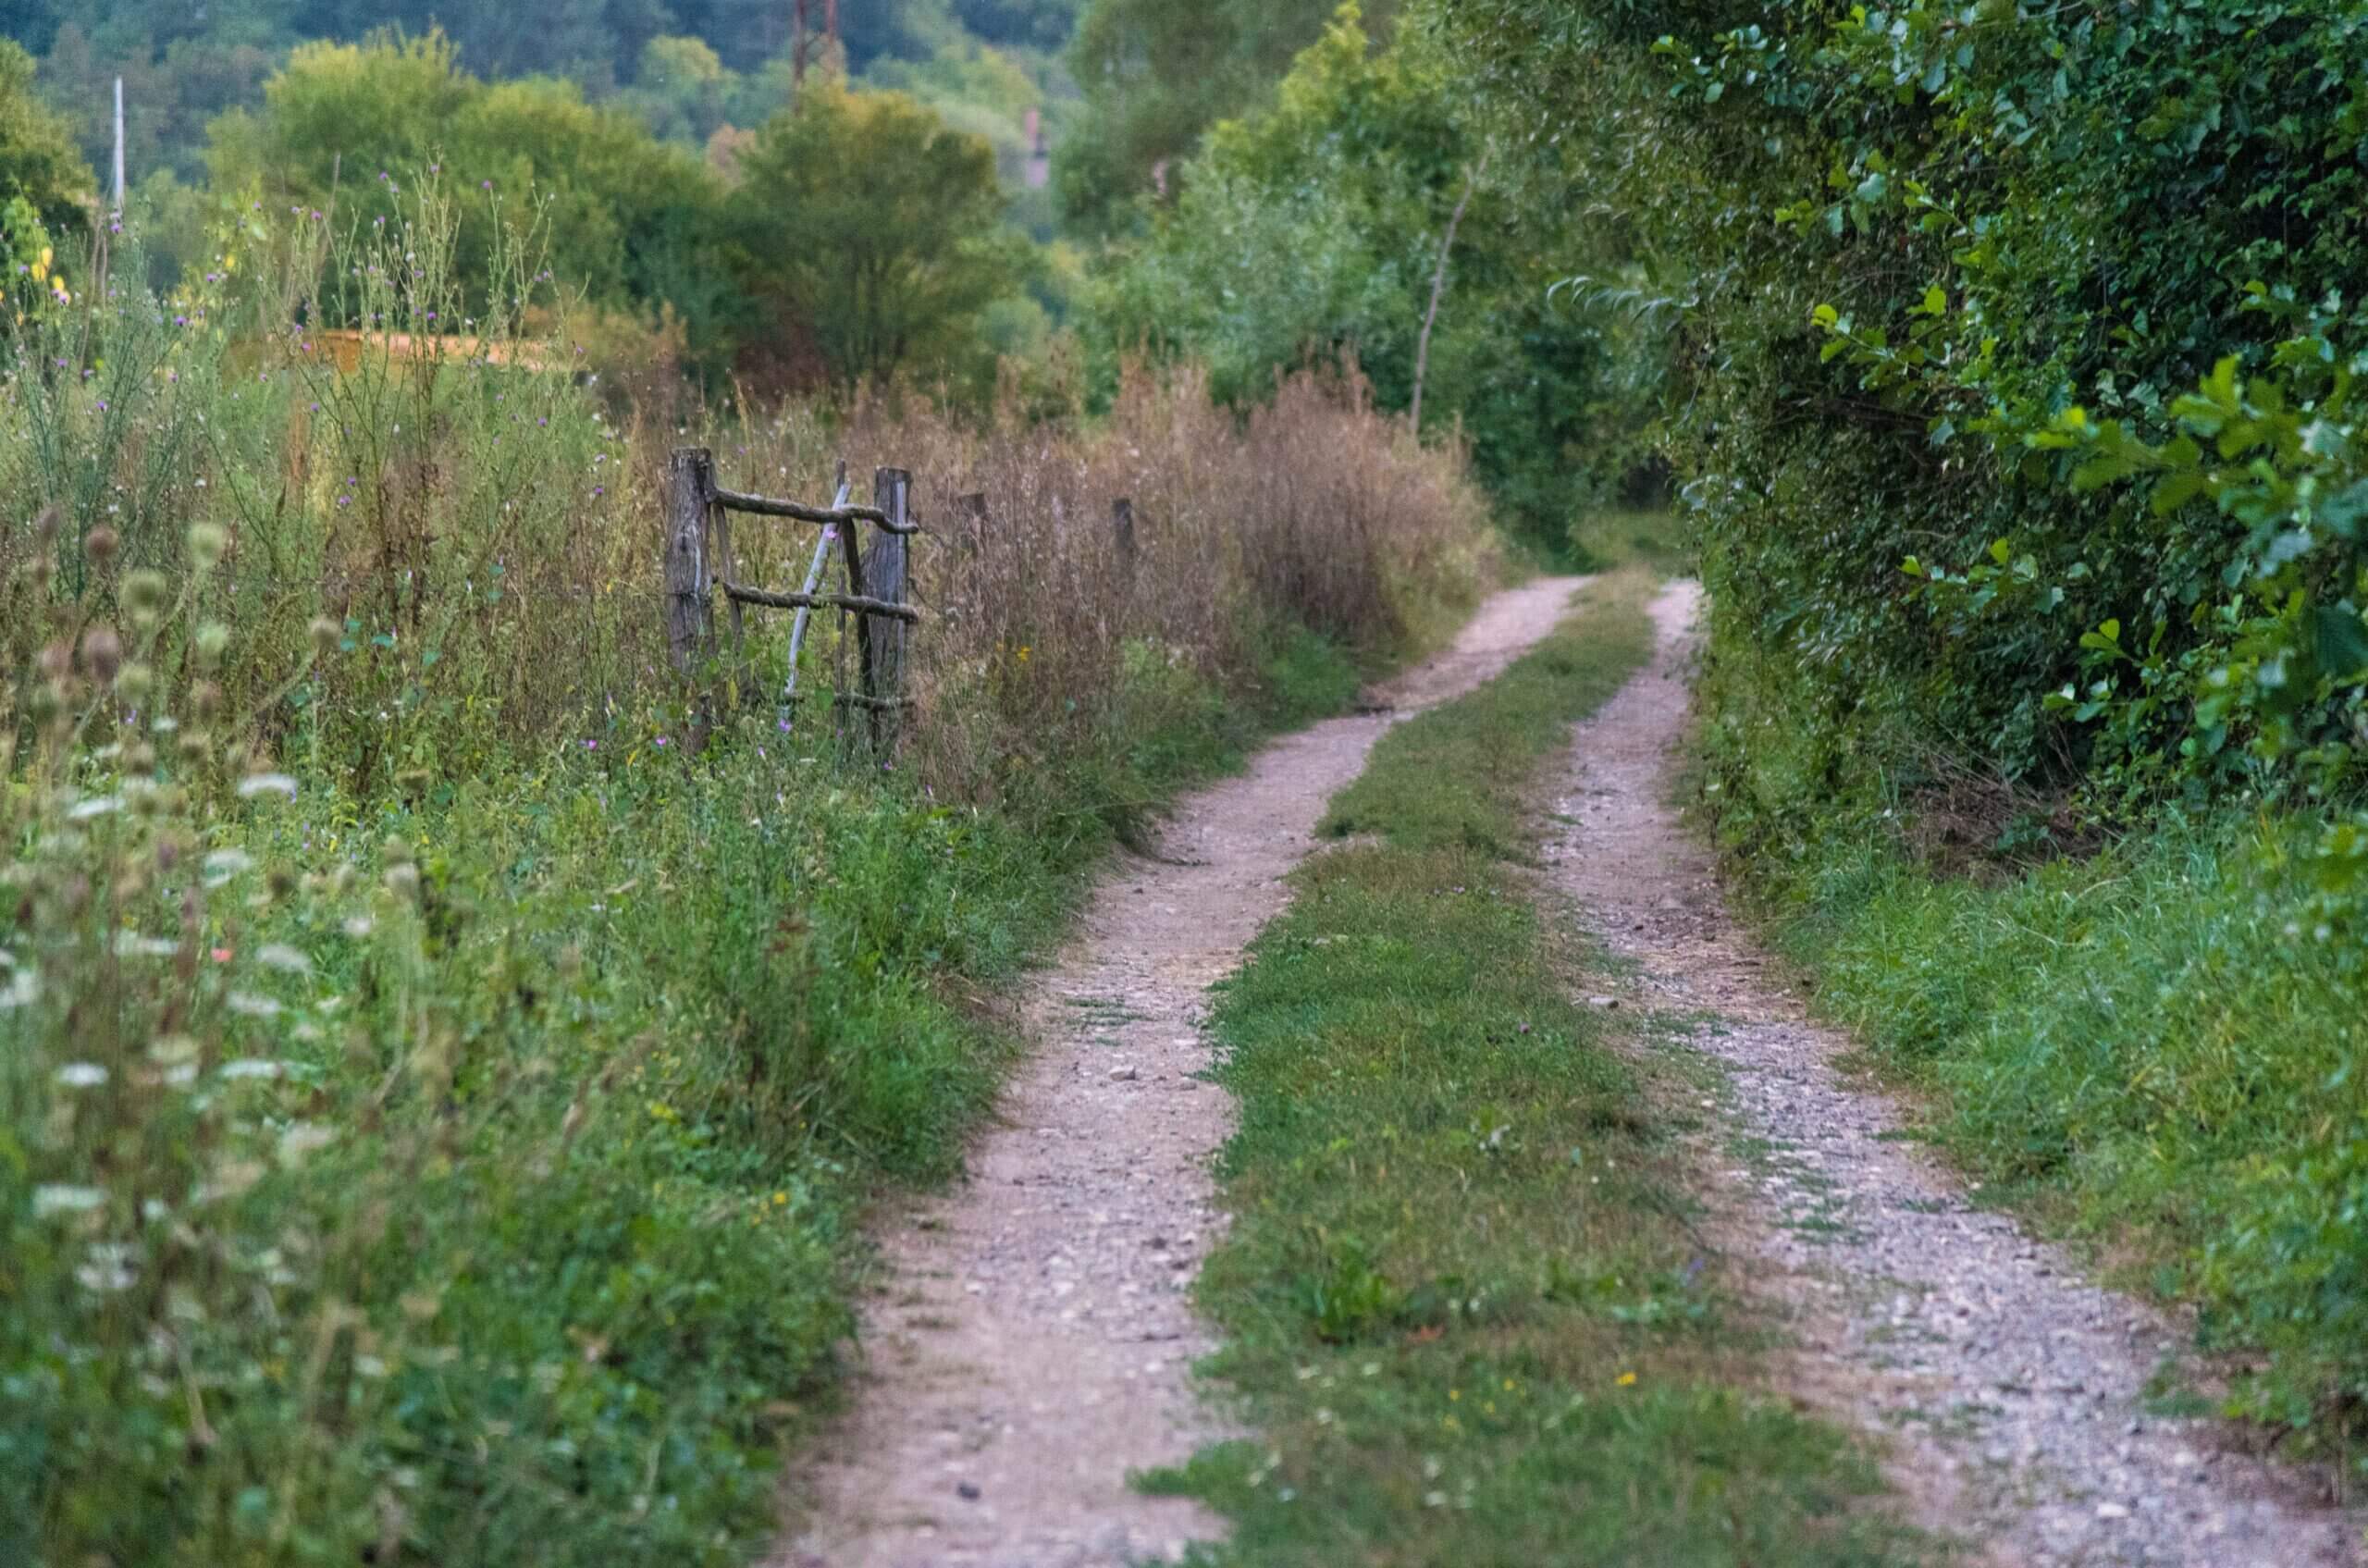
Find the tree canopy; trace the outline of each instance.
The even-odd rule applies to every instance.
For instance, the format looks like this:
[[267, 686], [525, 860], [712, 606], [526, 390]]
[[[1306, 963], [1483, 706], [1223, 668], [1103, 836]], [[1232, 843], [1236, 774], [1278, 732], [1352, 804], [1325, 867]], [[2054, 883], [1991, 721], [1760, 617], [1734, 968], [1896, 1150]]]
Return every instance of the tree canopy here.
[[460, 68], [455, 47], [438, 32], [418, 37], [380, 36], [364, 44], [313, 43], [302, 46], [268, 85], [261, 113], [234, 115], [217, 127], [208, 158], [218, 188], [259, 191], [273, 204], [334, 212], [344, 224], [395, 218], [401, 182], [434, 169], [450, 185], [500, 197], [466, 204], [461, 254], [472, 265], [490, 249], [489, 226], [502, 220], [540, 229], [551, 272], [598, 304], [627, 309], [673, 296], [678, 308], [698, 313], [688, 258], [719, 193], [713, 175], [693, 153], [655, 141], [629, 113], [588, 105], [574, 83], [550, 79], [487, 83]]
[[[1320, 38], [1339, 0], [1217, 0], [1184, 7], [1163, 0], [1090, 0], [1069, 50], [1070, 67], [1086, 97], [1086, 113], [1078, 133], [1064, 143], [1056, 174], [1065, 209], [1074, 222], [1097, 230], [1120, 225], [1127, 204], [1153, 191], [1162, 164], [1173, 169], [1195, 151], [1201, 136], [1217, 121], [1258, 108], [1301, 52]], [[1386, 32], [1395, 0], [1376, 0], [1363, 15], [1375, 32]]]
[[906, 94], [821, 86], [795, 112], [775, 117], [740, 160], [741, 185], [726, 228], [732, 269], [757, 307], [773, 314], [784, 350], [801, 374], [847, 387], [917, 368], [950, 370], [974, 347], [977, 319], [989, 304], [1018, 288], [1026, 275], [1026, 242], [1000, 225], [1003, 204], [992, 147], [982, 138], [956, 131]]
[[[86, 228], [95, 190], [89, 167], [75, 150], [64, 121], [43, 103], [34, 92], [34, 63], [25, 50], [16, 43], [0, 38], [0, 204], [19, 204], [52, 233], [77, 232]], [[12, 249], [23, 237], [12, 233], [7, 236]]]
[[[1149, 346], [1206, 358], [1219, 396], [1237, 401], [1263, 396], [1277, 369], [1310, 358], [1354, 357], [1385, 406], [1408, 410], [1423, 359], [1426, 418], [1434, 428], [1460, 424], [1508, 514], [1553, 545], [1592, 475], [1616, 483], [1640, 415], [1610, 406], [1617, 331], [1574, 302], [1549, 297], [1558, 271], [1605, 249], [1573, 221], [1565, 203], [1533, 200], [1538, 161], [1492, 153], [1489, 126], [1474, 117], [1451, 68], [1425, 34], [1408, 29], [1376, 51], [1354, 6], [1347, 6], [1297, 60], [1264, 109], [1214, 127], [1200, 155], [1178, 167], [1180, 191], [1140, 241], [1120, 244], [1099, 272], [1089, 315], [1099, 340], [1116, 350]], [[1435, 284], [1440, 290], [1435, 333], [1424, 343]]]

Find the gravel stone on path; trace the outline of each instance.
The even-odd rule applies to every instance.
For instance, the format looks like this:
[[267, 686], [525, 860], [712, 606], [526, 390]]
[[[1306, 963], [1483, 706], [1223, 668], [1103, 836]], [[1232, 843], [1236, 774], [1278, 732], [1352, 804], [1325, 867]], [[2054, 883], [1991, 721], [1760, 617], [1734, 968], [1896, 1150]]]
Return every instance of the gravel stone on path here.
[[1886, 1436], [1892, 1473], [1924, 1522], [1980, 1546], [2002, 1568], [2146, 1565], [2150, 1568], [2334, 1568], [2360, 1563], [2365, 1518], [2327, 1506], [2317, 1475], [2227, 1451], [2216, 1424], [2152, 1414], [2142, 1392], [2158, 1367], [2187, 1355], [2192, 1331], [2170, 1315], [2087, 1282], [2071, 1256], [2026, 1234], [2010, 1216], [1976, 1207], [1962, 1179], [1901, 1135], [1914, 1121], [1898, 1101], [1835, 1069], [1847, 1038], [1820, 1026], [1726, 912], [1711, 859], [1668, 805], [1674, 759], [1686, 721], [1696, 587], [1678, 584], [1652, 606], [1660, 643], [1656, 661], [1577, 734], [1562, 815], [1571, 824], [1552, 850], [1560, 881], [1612, 950], [1639, 965], [1644, 999], [1678, 1017], [1704, 1017], [1692, 1043], [1723, 1066], [1731, 1084], [1730, 1130], [1748, 1136], [1713, 1202], [1714, 1230], [1752, 1278], [1789, 1308], [1798, 1343], [1778, 1377], [1827, 1414]]
[[1028, 987], [1023, 1010], [1034, 1050], [972, 1154], [966, 1186], [919, 1202], [883, 1228], [881, 1277], [861, 1312], [867, 1363], [849, 1416], [821, 1440], [822, 1462], [789, 1500], [803, 1518], [783, 1562], [799, 1568], [1100, 1568], [1181, 1555], [1190, 1542], [1220, 1537], [1224, 1522], [1192, 1500], [1141, 1497], [1127, 1485], [1129, 1471], [1178, 1463], [1227, 1431], [1197, 1399], [1190, 1366], [1215, 1346], [1187, 1296], [1199, 1258], [1222, 1229], [1209, 1163], [1233, 1128], [1232, 1097], [1202, 1084], [1213, 1053], [1201, 1031], [1206, 992], [1285, 901], [1284, 876], [1315, 847], [1312, 832], [1329, 796], [1357, 775], [1373, 743], [1396, 718], [1475, 687], [1554, 627], [1583, 579], [1549, 577], [1492, 598], [1448, 651], [1383, 689], [1374, 710], [1320, 723], [1261, 750], [1245, 774], [1188, 798], [1166, 827], [1161, 858], [1128, 858], [1097, 888], [1072, 949]]

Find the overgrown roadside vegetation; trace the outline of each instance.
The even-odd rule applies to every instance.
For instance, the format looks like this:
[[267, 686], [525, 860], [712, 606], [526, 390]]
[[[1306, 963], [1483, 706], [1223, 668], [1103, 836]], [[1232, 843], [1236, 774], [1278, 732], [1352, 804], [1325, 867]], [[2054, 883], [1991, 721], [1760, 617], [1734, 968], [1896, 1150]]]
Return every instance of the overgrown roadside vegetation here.
[[1652, 648], [1643, 573], [1599, 583], [1563, 628], [1486, 688], [1391, 730], [1326, 821], [1346, 841], [1297, 872], [1295, 900], [1224, 988], [1215, 1021], [1242, 1122], [1220, 1166], [1233, 1228], [1202, 1273], [1200, 1299], [1228, 1335], [1213, 1370], [1240, 1392], [1260, 1438], [1220, 1446], [1148, 1484], [1198, 1494], [1232, 1516], [1237, 1533], [1209, 1555], [1218, 1562], [1859, 1564], [1916, 1562], [1918, 1546], [1868, 1505], [1881, 1482], [1841, 1434], [1751, 1392], [1747, 1339], [1708, 1250], [1693, 1233], [1670, 1090], [1609, 1039], [1610, 1019], [1577, 994], [1588, 964], [1529, 866], [1539, 834], [1535, 796], [1576, 722], [1610, 698]]
[[1771, 939], [1815, 976], [1819, 1008], [1852, 1029], [1875, 1064], [1925, 1093], [1939, 1142], [1997, 1201], [2029, 1206], [2049, 1228], [2087, 1244], [2117, 1282], [2200, 1306], [2202, 1340], [2235, 1376], [2226, 1409], [2339, 1451], [2368, 1324], [2368, 1275], [2357, 1241], [2368, 1204], [2357, 971], [2341, 951], [2308, 939], [2318, 898], [2307, 876], [2316, 829], [2288, 821], [2174, 821], [2092, 854], [1979, 877], [1935, 868], [1909, 835], [1916, 806], [1893, 795], [1893, 806], [1834, 814], [1783, 858], [1753, 862], [1755, 891]]
[[2368, 456], [2357, 392], [2368, 332], [2360, 302], [2363, 33], [2357, 7], [2336, 0], [2174, 0], [2110, 8], [2028, 4], [1486, 0], [1443, 11], [1443, 25], [1511, 136], [1549, 140], [1604, 127], [1576, 186], [1629, 243], [1628, 286], [1666, 312], [1667, 451], [1699, 534], [1709, 611], [1703, 698], [1703, 805], [1787, 945], [1818, 970], [1826, 1005], [1864, 1031], [1881, 1060], [1937, 1094], [1942, 1135], [1969, 1167], [2202, 1308], [2209, 1341], [2239, 1355], [2236, 1404], [2355, 1467], [2368, 1400], [2368, 1102], [2359, 1017], [2368, 895]]
[[[1009, 1048], [976, 1004], [1057, 926], [1097, 854], [1264, 730], [1346, 705], [1368, 670], [1440, 631], [1495, 567], [1454, 451], [1417, 450], [1344, 382], [1301, 377], [1247, 422], [1213, 408], [1191, 372], [1132, 379], [1101, 421], [958, 420], [916, 399], [751, 416], [690, 431], [621, 419], [596, 388], [519, 365], [566, 347], [330, 367], [287, 305], [337, 277], [391, 327], [461, 317], [506, 340], [538, 270], [524, 254], [485, 292], [451, 269], [456, 223], [425, 179], [402, 226], [349, 242], [311, 228], [261, 237], [203, 298], [85, 300], [37, 318], [9, 342], [0, 429], [6, 490], [47, 500], [0, 521], [7, 681], [0, 707], [0, 1560], [34, 1564], [739, 1563], [773, 1526], [772, 1470], [835, 1388], [856, 1207], [882, 1184], [945, 1175]], [[970, 554], [944, 532], [919, 540], [910, 741], [889, 767], [832, 724], [835, 626], [810, 644], [795, 713], [765, 696], [688, 757], [689, 710], [663, 656], [658, 493], [668, 447], [688, 436], [714, 445], [726, 480], [812, 499], [835, 455], [911, 468], [925, 521], [983, 493], [990, 529]], [[812, 534], [742, 530], [743, 571], [794, 586]], [[1128, 572], [1106, 523], [1112, 496], [1135, 498], [1140, 557]], [[779, 691], [785, 627], [754, 635], [758, 691]]]

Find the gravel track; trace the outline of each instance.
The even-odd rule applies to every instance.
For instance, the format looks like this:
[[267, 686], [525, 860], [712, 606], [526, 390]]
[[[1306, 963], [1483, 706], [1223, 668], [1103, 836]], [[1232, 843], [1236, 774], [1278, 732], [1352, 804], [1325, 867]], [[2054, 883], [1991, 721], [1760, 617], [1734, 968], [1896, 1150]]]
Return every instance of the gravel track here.
[[803, 1522], [783, 1561], [799, 1568], [1114, 1568], [1222, 1535], [1222, 1521], [1191, 1500], [1142, 1498], [1128, 1488], [1128, 1471], [1179, 1462], [1224, 1430], [1196, 1397], [1190, 1364], [1215, 1346], [1186, 1296], [1194, 1267], [1221, 1228], [1208, 1164], [1233, 1128], [1231, 1098], [1203, 1080], [1212, 1054], [1201, 1029], [1207, 991], [1286, 900], [1282, 878], [1315, 846], [1311, 833], [1330, 796], [1356, 777], [1373, 743], [1395, 719], [1476, 687], [1556, 625], [1583, 579], [1554, 577], [1492, 598], [1448, 651], [1378, 692], [1379, 710], [1321, 722], [1260, 751], [1246, 773], [1187, 799], [1164, 832], [1162, 858], [1127, 858], [1096, 889], [1072, 949], [1028, 987], [1023, 1007], [1035, 1049], [972, 1154], [966, 1186], [918, 1203], [882, 1227], [881, 1275], [863, 1309], [867, 1365], [849, 1417], [824, 1441], [825, 1459], [789, 1501]]
[[2153, 1415], [2142, 1391], [2158, 1368], [2185, 1357], [2192, 1333], [2174, 1316], [2087, 1282], [2066, 1253], [2031, 1239], [2009, 1216], [1976, 1206], [1962, 1180], [1902, 1135], [1915, 1121], [1902, 1104], [1834, 1068], [1848, 1041], [1814, 1022], [1782, 976], [1727, 916], [1710, 859], [1669, 808], [1672, 759], [1685, 722], [1696, 589], [1680, 584], [1652, 606], [1660, 643], [1655, 663], [1578, 732], [1561, 814], [1572, 823], [1553, 849], [1559, 880], [1613, 951], [1636, 962], [1644, 1004], [1692, 1020], [1692, 1044], [1723, 1066], [1732, 1099], [1712, 1227], [1745, 1278], [1788, 1309], [1797, 1344], [1775, 1376], [1813, 1404], [1887, 1437], [1893, 1473], [1925, 1522], [1972, 1543], [1999, 1568], [2144, 1564], [2153, 1568], [2329, 1568], [2361, 1564], [2364, 1517], [2326, 1507], [2311, 1475], [2230, 1451], [2218, 1424]]

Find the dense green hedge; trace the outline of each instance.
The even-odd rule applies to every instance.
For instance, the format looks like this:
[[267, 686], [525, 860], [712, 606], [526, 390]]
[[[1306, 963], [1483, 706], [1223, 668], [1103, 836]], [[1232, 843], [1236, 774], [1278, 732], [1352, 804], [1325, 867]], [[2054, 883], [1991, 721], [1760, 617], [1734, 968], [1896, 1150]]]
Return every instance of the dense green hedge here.
[[[1823, 783], [1841, 787], [1870, 738], [1907, 761], [1938, 754], [2050, 785], [2094, 774], [2100, 808], [2127, 814], [2165, 791], [2286, 784], [2246, 752], [2287, 758], [2337, 741], [2363, 663], [2349, 512], [2327, 504], [2353, 477], [2340, 373], [2361, 333], [2351, 299], [2368, 248], [2362, 175], [2368, 23], [2337, 0], [2155, 0], [2123, 6], [1563, 3], [1482, 0], [1449, 23], [1523, 128], [1549, 137], [1582, 120], [1622, 125], [1594, 176], [1683, 301], [1679, 444], [1692, 477], [1725, 654], [1797, 661], [1812, 717], [1833, 738]], [[2251, 459], [2314, 483], [2266, 498], [2239, 495]], [[2296, 653], [2258, 692], [2248, 637]], [[2261, 698], [2196, 719], [2215, 675]], [[2228, 358], [2216, 411], [2177, 408]], [[2173, 485], [2117, 483], [2142, 470], [2170, 475]], [[2184, 427], [2202, 444], [2159, 451]]]
[[[2150, 1265], [2160, 1289], [2197, 1301], [2216, 1343], [2254, 1353], [2238, 1408], [2323, 1434], [2355, 1430], [2368, 1388], [2360, 1328], [2367, 1120], [2356, 1028], [2368, 837], [2359, 812], [2368, 681], [2368, 475], [2351, 389], [2368, 338], [2356, 299], [2368, 253], [2368, 11], [2339, 0], [2132, 0], [2120, 4], [1464, 0], [1441, 14], [1489, 99], [1520, 135], [1587, 139], [1590, 199], [1632, 228], [1675, 327], [1670, 439], [1698, 527], [1714, 617], [1703, 690], [1706, 802], [1834, 1009], [1882, 1059], [1934, 1093], [1937, 1126], [1965, 1164]], [[2083, 856], [2004, 867], [2053, 839]]]

